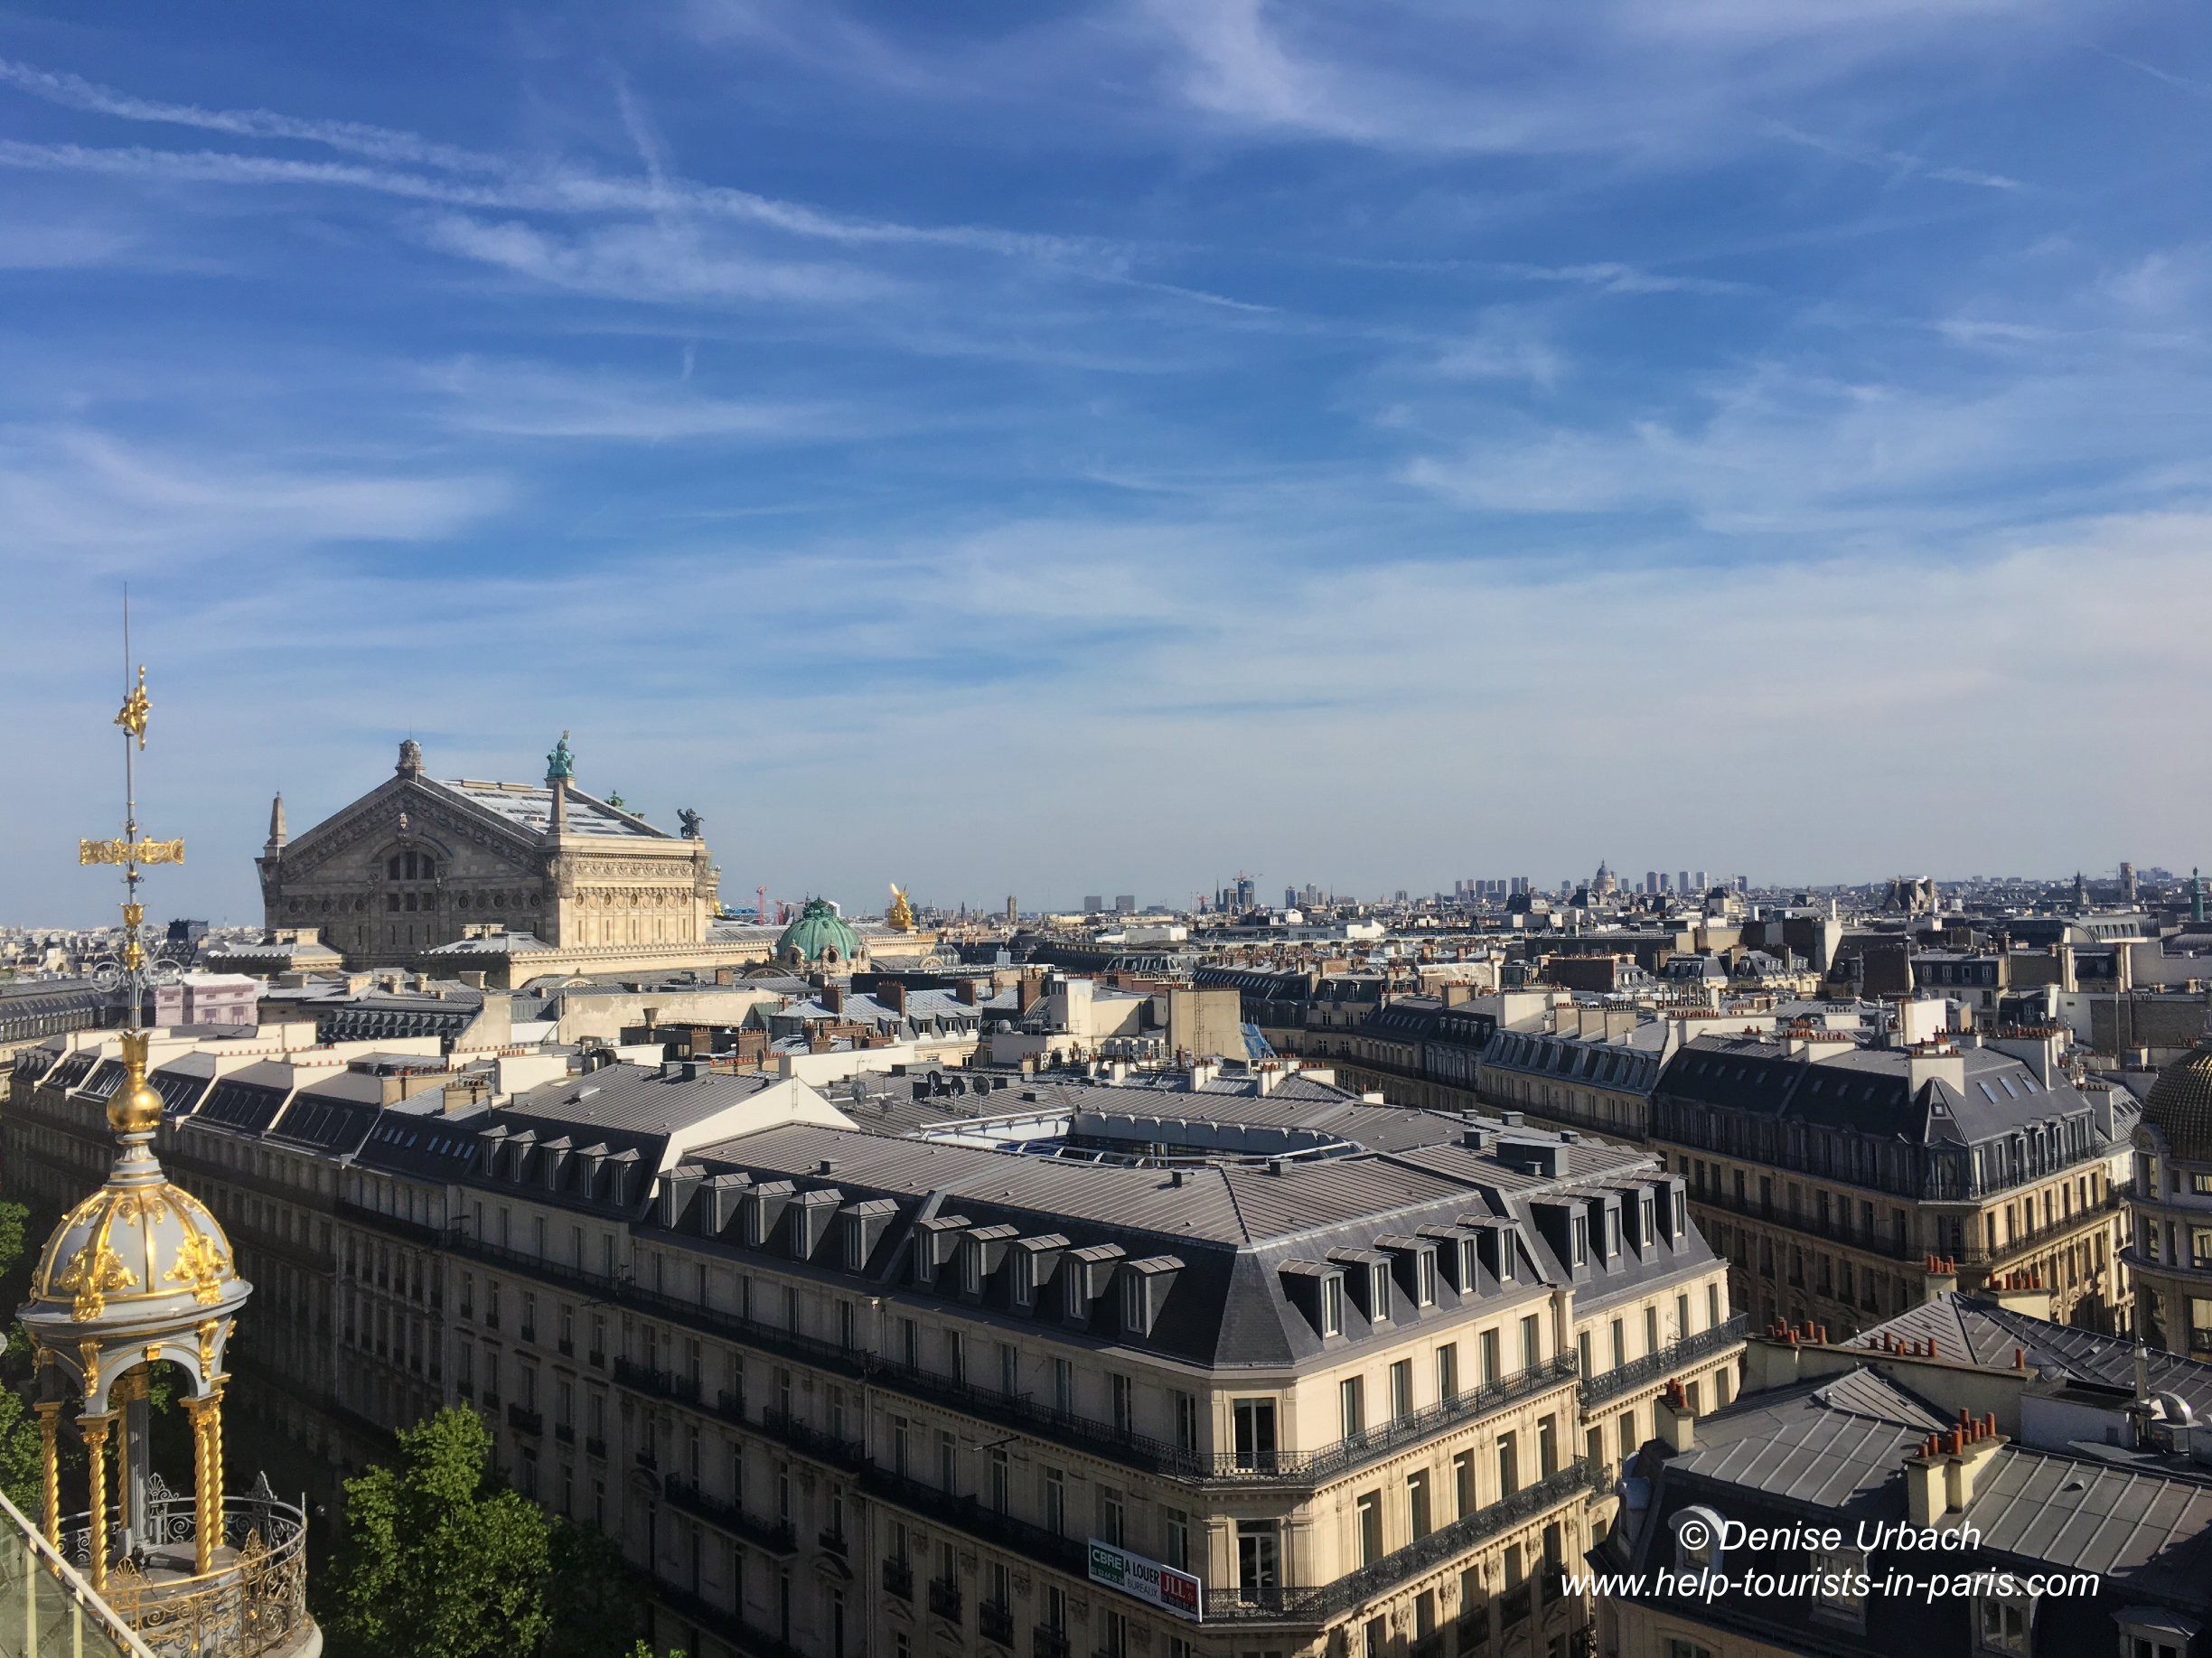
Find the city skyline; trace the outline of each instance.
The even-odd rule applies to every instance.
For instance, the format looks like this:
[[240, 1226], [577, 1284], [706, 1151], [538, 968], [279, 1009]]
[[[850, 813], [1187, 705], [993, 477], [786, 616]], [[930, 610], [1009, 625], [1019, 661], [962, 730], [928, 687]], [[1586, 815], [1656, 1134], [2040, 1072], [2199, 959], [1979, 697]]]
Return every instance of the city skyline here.
[[2212, 789], [2183, 763], [2206, 693], [2207, 585], [2202, 240], [2175, 210], [2202, 173], [2203, 19], [2149, 4], [2079, 17], [2001, 3], [1782, 13], [1727, 5], [1441, 18], [1221, 2], [908, 15], [889, 8], [706, 4], [649, 17], [289, 16], [221, 31], [159, 9], [15, 11], [0, 27], [0, 281], [10, 372], [0, 397], [14, 808], [0, 822], [0, 916], [95, 922], [108, 897], [55, 869], [77, 836], [110, 832], [115, 615], [125, 579], [170, 747], [147, 766], [145, 820], [191, 845], [176, 911], [253, 919], [251, 857], [279, 789], [301, 827], [361, 792], [413, 734], [436, 773], [533, 781], [556, 735], [573, 729], [585, 788], [621, 791], [662, 825], [703, 811], [732, 904], [816, 890], [874, 904], [892, 879], [928, 902], [1206, 891], [1242, 866], [1270, 886], [1445, 890], [1468, 869], [1587, 869], [1621, 854], [1828, 883], [1948, 869], [2189, 868]]

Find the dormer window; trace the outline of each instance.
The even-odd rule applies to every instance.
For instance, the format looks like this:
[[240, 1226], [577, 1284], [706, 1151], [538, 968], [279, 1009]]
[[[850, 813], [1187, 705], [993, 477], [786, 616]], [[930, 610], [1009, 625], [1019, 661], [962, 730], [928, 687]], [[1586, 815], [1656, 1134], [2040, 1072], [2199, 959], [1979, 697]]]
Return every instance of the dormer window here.
[[1392, 1317], [1391, 1275], [1387, 1262], [1376, 1262], [1370, 1266], [1370, 1290], [1373, 1323], [1386, 1321]]
[[1605, 1212], [1605, 1257], [1609, 1260], [1618, 1256], [1620, 1241], [1619, 1217], [1617, 1209], [1608, 1206]]
[[1497, 1276], [1502, 1283], [1511, 1283], [1516, 1279], [1517, 1238], [1512, 1231], [1502, 1231], [1497, 1234], [1499, 1246], [1499, 1268]]
[[1027, 1251], [1018, 1251], [1015, 1255], [1011, 1278], [1013, 1303], [1019, 1307], [1027, 1308], [1033, 1305], [1035, 1288], [1035, 1259]]
[[1639, 1202], [1641, 1247], [1647, 1250], [1654, 1243], [1654, 1210], [1651, 1199], [1647, 1196]]
[[1432, 1306], [1436, 1303], [1437, 1272], [1436, 1256], [1432, 1251], [1423, 1250], [1418, 1254], [1416, 1270], [1417, 1305], [1423, 1307]]
[[1139, 1274], [1125, 1273], [1122, 1279], [1121, 1324], [1125, 1334], [1143, 1334], [1148, 1325], [1145, 1305], [1148, 1288], [1146, 1279]]
[[849, 1270], [858, 1271], [866, 1266], [866, 1247], [862, 1224], [858, 1216], [847, 1216], [843, 1226], [845, 1267]]
[[1474, 1241], [1466, 1237], [1457, 1241], [1457, 1285], [1462, 1296], [1473, 1295], [1476, 1288], [1476, 1255]]
[[1065, 1288], [1064, 1304], [1066, 1316], [1072, 1318], [1083, 1318], [1088, 1316], [1089, 1299], [1085, 1269], [1081, 1261], [1072, 1261], [1062, 1275]]
[[1324, 1279], [1322, 1289], [1322, 1333], [1324, 1336], [1342, 1335], [1344, 1329], [1344, 1284], [1341, 1275], [1331, 1274]]
[[961, 1252], [961, 1279], [963, 1292], [971, 1295], [979, 1295], [982, 1288], [982, 1250], [976, 1244], [970, 1241], [962, 1247]]
[[1589, 1243], [1589, 1226], [1587, 1215], [1579, 1212], [1572, 1217], [1570, 1254], [1570, 1267], [1579, 1269], [1587, 1264]]
[[1687, 1237], [1685, 1193], [1682, 1187], [1675, 1187], [1673, 1192], [1673, 1236], [1678, 1241]]

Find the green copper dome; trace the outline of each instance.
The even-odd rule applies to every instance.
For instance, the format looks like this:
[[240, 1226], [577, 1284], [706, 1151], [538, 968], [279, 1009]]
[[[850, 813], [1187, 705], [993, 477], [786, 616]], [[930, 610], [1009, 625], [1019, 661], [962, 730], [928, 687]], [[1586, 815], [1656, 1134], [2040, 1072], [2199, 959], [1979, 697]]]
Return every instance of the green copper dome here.
[[861, 953], [858, 937], [824, 898], [811, 898], [807, 901], [801, 913], [780, 933], [775, 948], [775, 959], [782, 963], [801, 964], [851, 962]]

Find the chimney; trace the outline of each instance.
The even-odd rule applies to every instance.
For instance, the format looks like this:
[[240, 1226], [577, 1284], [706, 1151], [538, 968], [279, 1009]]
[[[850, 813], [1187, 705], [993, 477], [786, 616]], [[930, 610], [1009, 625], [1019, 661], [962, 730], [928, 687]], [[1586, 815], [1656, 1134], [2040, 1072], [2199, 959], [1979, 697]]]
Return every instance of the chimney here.
[[1955, 1260], [1929, 1255], [1925, 1261], [1925, 1299], [1932, 1301], [1939, 1296], [1955, 1293], [1960, 1287]]
[[1017, 1011], [1025, 1015], [1042, 995], [1045, 982], [1040, 977], [1025, 972], [1017, 982]]
[[872, 988], [871, 993], [875, 998], [902, 1017], [906, 1014], [908, 989], [902, 980], [878, 979]]
[[1908, 1518], [1917, 1528], [1932, 1527], [1941, 1516], [1945, 1497], [1939, 1494], [1944, 1489], [1944, 1472], [1933, 1434], [1914, 1455], [1907, 1457], [1904, 1465], [1907, 1493]]
[[1675, 1452], [1686, 1452], [1695, 1447], [1694, 1412], [1690, 1409], [1684, 1391], [1679, 1381], [1670, 1381], [1666, 1389], [1654, 1401], [1654, 1424], [1658, 1436]]
[[818, 1000], [832, 1014], [842, 1014], [844, 1007], [844, 991], [842, 988], [824, 986], [819, 992]]
[[977, 981], [971, 978], [962, 978], [956, 986], [956, 993], [962, 1003], [971, 1007], [979, 1005], [980, 999]]

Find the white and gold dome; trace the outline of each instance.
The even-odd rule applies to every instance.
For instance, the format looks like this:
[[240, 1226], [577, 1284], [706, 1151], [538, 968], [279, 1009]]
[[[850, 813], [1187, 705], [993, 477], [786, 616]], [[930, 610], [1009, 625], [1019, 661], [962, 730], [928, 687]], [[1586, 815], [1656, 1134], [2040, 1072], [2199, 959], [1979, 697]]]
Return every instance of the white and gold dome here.
[[43, 1362], [70, 1377], [88, 1412], [104, 1411], [112, 1382], [144, 1363], [173, 1359], [192, 1377], [195, 1395], [221, 1375], [222, 1351], [239, 1307], [250, 1295], [220, 1222], [200, 1200], [167, 1180], [149, 1145], [161, 1114], [161, 1101], [145, 1080], [146, 1039], [142, 1033], [124, 1035], [127, 1078], [107, 1110], [120, 1147], [106, 1185], [75, 1205], [48, 1238], [32, 1277], [31, 1299], [18, 1313]]

